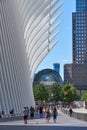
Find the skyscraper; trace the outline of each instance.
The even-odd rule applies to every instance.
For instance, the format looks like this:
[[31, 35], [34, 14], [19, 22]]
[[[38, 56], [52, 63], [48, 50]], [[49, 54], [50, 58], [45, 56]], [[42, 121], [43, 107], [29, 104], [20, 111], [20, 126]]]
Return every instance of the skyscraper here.
[[73, 43], [73, 63], [78, 64], [84, 64], [86, 63], [87, 65], [87, 0], [76, 0], [76, 12], [72, 13], [72, 23], [73, 27], [72, 25]]
[[82, 90], [87, 89], [87, 0], [76, 0], [76, 12], [73, 12], [72, 15], [72, 41], [73, 47], [72, 45], [73, 55], [73, 63], [71, 64], [66, 64], [64, 67], [64, 82], [66, 83], [68, 81], [74, 85], [77, 89]]
[[53, 66], [53, 68], [59, 75], [60, 71], [60, 64], [58, 63], [54, 63]]
[[87, 0], [76, 0], [76, 12], [81, 12], [79, 13], [83, 12], [86, 13], [87, 11]]

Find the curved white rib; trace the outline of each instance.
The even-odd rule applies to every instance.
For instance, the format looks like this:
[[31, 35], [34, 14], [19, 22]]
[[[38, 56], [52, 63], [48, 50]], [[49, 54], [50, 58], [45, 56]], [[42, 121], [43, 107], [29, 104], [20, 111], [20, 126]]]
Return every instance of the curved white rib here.
[[[49, 11], [49, 8], [47, 8], [47, 9], [43, 11], [44, 12], [40, 14], [40, 17], [38, 17], [35, 23], [35, 25], [32, 25], [33, 27], [34, 28], [40, 25], [38, 24], [41, 22], [42, 18], [46, 17]], [[27, 51], [31, 51], [30, 50], [31, 43], [29, 38], [30, 32], [31, 34], [33, 29], [33, 34], [34, 32], [33, 28], [32, 30], [31, 29], [29, 33], [28, 31], [28, 41], [26, 42], [30, 43], [28, 47], [30, 49]], [[32, 35], [31, 36], [32, 38]]]
[[8, 0], [0, 0], [0, 108], [7, 114], [8, 114], [10, 110], [14, 108], [15, 113], [21, 113], [24, 106], [33, 106], [35, 105], [32, 87], [32, 83], [34, 74], [37, 68], [41, 62], [49, 52], [58, 42], [57, 37], [59, 32], [58, 29], [59, 24], [60, 26], [60, 22], [61, 21], [57, 22], [62, 13], [58, 13], [58, 12], [63, 4], [59, 4], [59, 0]]

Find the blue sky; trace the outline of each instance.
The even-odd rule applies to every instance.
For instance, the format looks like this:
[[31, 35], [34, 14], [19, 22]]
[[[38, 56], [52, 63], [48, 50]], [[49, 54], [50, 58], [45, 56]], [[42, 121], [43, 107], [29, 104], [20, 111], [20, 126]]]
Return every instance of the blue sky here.
[[64, 64], [68, 63], [72, 63], [72, 12], [75, 12], [75, 7], [76, 9], [75, 4], [76, 0], [60, 0], [60, 4], [61, 2], [65, 2], [64, 3], [63, 7], [59, 10], [63, 12], [62, 17], [61, 15], [60, 19], [62, 22], [59, 28], [60, 29], [60, 33], [57, 38], [59, 39], [59, 40], [58, 44], [54, 47], [46, 57], [39, 66], [37, 70], [37, 72], [43, 69], [44, 69], [48, 68], [53, 69], [53, 63], [60, 63], [60, 74], [62, 77], [63, 79], [63, 76]]

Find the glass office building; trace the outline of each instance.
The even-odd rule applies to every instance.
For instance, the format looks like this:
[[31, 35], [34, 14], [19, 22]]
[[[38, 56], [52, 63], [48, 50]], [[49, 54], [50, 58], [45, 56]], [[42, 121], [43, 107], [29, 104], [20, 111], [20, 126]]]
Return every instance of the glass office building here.
[[87, 63], [87, 0], [76, 0], [76, 12], [72, 14], [72, 24], [73, 24], [72, 29], [73, 33], [72, 31], [73, 37], [73, 63], [78, 64], [82, 64]]
[[50, 86], [56, 83], [62, 85], [63, 82], [61, 77], [59, 73], [57, 71], [50, 69], [44, 69], [40, 71], [35, 75], [34, 82], [34, 84], [43, 84], [49, 86]]
[[76, 12], [73, 12], [72, 15], [72, 41], [73, 47], [72, 45], [73, 57], [72, 55], [73, 59], [73, 63], [71, 64], [66, 64], [64, 67], [64, 82], [66, 83], [68, 81], [74, 85], [77, 89], [81, 90], [85, 90], [86, 89], [87, 91], [87, 0], [76, 0]]
[[53, 66], [53, 68], [59, 75], [60, 71], [60, 64], [58, 63], [54, 63]]
[[87, 10], [87, 0], [76, 0], [76, 12], [79, 12], [77, 11], [82, 12], [86, 12]]

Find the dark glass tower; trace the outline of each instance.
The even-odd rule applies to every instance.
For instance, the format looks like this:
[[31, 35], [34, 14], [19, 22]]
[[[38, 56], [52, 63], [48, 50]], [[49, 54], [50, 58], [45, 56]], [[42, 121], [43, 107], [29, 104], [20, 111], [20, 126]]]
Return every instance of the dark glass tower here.
[[72, 13], [72, 42], [73, 62], [72, 64], [65, 64], [64, 67], [64, 83], [68, 82], [67, 81], [73, 84], [76, 88], [76, 89], [80, 90], [80, 94], [82, 90], [87, 90], [87, 0], [76, 0], [76, 11]]
[[76, 0], [76, 11], [85, 12], [87, 11], [87, 0]]
[[73, 63], [78, 64], [84, 64], [86, 63], [87, 65], [87, 0], [76, 0], [76, 12], [72, 13], [72, 29], [73, 33], [72, 31], [73, 37]]
[[60, 64], [58, 63], [54, 63], [53, 66], [55, 71], [59, 74], [60, 72]]

